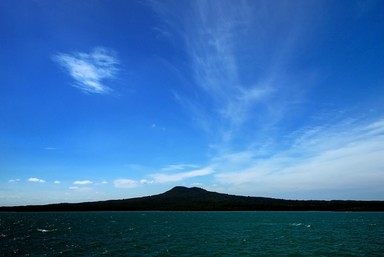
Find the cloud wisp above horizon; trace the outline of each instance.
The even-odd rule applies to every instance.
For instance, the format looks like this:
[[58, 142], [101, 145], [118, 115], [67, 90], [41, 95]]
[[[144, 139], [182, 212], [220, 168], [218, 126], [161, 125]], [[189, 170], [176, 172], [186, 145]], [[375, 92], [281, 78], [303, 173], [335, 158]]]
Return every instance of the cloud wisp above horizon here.
[[328, 127], [309, 129], [300, 136], [291, 138], [292, 142], [287, 149], [280, 151], [273, 151], [259, 155], [254, 151], [231, 153], [218, 157], [213, 160], [217, 165], [218, 172], [214, 175], [217, 183], [232, 188], [242, 188], [243, 192], [250, 193], [256, 186], [261, 194], [277, 197], [283, 193], [295, 199], [300, 195], [307, 195], [305, 199], [332, 199], [333, 194], [344, 195], [345, 200], [353, 194], [355, 199], [365, 199], [365, 195], [372, 189], [378, 195], [383, 193], [381, 186], [384, 182], [383, 170], [384, 164], [380, 161], [384, 155], [384, 124], [381, 120], [366, 124], [339, 124]]
[[183, 183], [187, 180], [192, 179], [199, 177], [209, 176], [214, 173], [213, 167], [205, 167], [198, 169], [189, 169], [192, 167], [196, 167], [196, 165], [191, 165], [179, 164], [177, 165], [170, 165], [160, 170], [163, 172], [161, 172], [150, 174], [138, 180], [123, 178], [114, 180], [114, 184], [116, 188], [135, 188], [139, 186], [154, 184], [170, 184], [180, 182], [178, 183]]
[[100, 94], [105, 94], [113, 90], [105, 84], [104, 80], [115, 78], [117, 71], [118, 71], [117, 66], [119, 62], [116, 57], [116, 54], [113, 50], [102, 47], [98, 47], [93, 49], [90, 53], [80, 52], [76, 52], [68, 54], [60, 53], [54, 56], [54, 60], [64, 68], [75, 81], [74, 86], [87, 93]]

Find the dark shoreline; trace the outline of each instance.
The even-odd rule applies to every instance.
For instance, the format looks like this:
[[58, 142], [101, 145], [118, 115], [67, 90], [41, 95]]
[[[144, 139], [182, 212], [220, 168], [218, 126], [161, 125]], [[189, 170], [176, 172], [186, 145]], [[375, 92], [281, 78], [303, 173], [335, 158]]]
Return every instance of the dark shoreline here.
[[365, 201], [343, 200], [332, 200], [328, 201], [322, 200], [288, 200], [271, 198], [242, 196], [231, 195], [207, 191], [199, 188], [176, 187], [166, 192], [156, 195], [129, 199], [76, 203], [63, 203], [43, 205], [14, 206], [8, 207], [0, 207], [0, 212], [71, 212], [114, 211], [327, 211], [350, 212], [384, 212], [384, 201]]

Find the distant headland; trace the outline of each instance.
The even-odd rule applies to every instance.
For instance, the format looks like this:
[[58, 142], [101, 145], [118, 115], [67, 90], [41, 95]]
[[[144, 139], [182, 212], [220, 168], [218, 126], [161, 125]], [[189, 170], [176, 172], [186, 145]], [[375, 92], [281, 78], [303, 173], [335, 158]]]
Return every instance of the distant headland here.
[[36, 205], [5, 207], [0, 207], [0, 212], [38, 212], [81, 211], [380, 211], [384, 211], [384, 201], [359, 201], [333, 200], [329, 201], [321, 200], [288, 200], [271, 198], [242, 196], [232, 195], [208, 191], [204, 189], [196, 187], [189, 188], [180, 186], [177, 186], [166, 192], [156, 195], [126, 199], [76, 203], [63, 203], [43, 205]]

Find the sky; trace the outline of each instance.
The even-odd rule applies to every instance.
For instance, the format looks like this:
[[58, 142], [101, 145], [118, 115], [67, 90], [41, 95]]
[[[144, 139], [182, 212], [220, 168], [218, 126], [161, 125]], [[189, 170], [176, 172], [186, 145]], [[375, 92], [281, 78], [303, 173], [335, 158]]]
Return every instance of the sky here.
[[272, 197], [290, 199], [325, 199], [384, 200], [384, 15], [384, 1], [338, 0], [252, 1], [232, 0], [145, 0], [135, 1], [113, 0], [56, 1], [46, 0], [2, 0], [0, 7], [0, 205], [19, 205], [129, 198], [163, 193], [175, 186], [199, 187], [212, 191], [240, 195]]

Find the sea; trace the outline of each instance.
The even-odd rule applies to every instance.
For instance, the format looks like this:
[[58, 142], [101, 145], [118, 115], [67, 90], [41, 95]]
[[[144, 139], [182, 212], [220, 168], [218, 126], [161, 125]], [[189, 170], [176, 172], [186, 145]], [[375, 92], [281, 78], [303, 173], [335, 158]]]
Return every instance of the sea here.
[[380, 256], [384, 256], [384, 212], [229, 212], [139, 212], [62, 212], [40, 213], [0, 213], [0, 256], [192, 256]]

